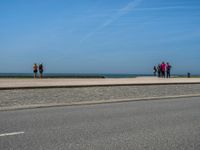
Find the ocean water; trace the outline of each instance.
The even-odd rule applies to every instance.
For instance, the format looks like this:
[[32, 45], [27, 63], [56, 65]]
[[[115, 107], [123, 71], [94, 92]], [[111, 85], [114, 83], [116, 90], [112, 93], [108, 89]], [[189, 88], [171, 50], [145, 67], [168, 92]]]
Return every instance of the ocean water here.
[[[47, 78], [134, 78], [138, 76], [151, 76], [153, 75], [143, 74], [93, 74], [87, 73], [89, 74], [83, 73], [85, 74], [77, 73], [44, 73], [43, 76]], [[0, 73], [0, 78], [31, 78], [33, 77], [33, 73]]]

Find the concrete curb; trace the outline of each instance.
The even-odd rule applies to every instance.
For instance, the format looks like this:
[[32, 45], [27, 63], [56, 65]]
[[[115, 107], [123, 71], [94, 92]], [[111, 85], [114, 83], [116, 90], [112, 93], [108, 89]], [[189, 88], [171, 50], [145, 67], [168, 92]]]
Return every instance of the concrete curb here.
[[195, 85], [196, 84], [200, 84], [200, 82], [172, 82], [170, 83], [135, 83], [119, 84], [97, 84], [91, 85], [93, 84], [87, 85], [63, 85], [47, 86], [24, 86], [16, 87], [18, 86], [14, 87], [0, 87], [0, 90], [15, 90], [32, 89], [43, 89], [60, 88], [77, 88], [94, 87], [106, 87], [123, 86], [148, 86], [165, 85], [186, 85], [191, 84]]
[[108, 100], [90, 101], [79, 102], [69, 103], [59, 103], [52, 104], [54, 103], [48, 104], [36, 104], [30, 105], [20, 106], [4, 107], [0, 108], [0, 111], [7, 111], [18, 110], [33, 109], [42, 108], [57, 107], [74, 106], [91, 105], [101, 104], [118, 103], [128, 102], [139, 101], [157, 100], [161, 100], [159, 99], [166, 100], [178, 98], [183, 98], [196, 97], [200, 97], [200, 94], [192, 94], [190, 95], [182, 95], [172, 96], [154, 97], [138, 98], [130, 99], [126, 99]]

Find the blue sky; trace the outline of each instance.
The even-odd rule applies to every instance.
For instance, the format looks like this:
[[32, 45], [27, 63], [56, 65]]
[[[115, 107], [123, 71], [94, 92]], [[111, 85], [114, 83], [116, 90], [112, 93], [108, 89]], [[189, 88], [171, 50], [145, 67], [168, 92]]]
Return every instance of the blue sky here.
[[200, 1], [198, 0], [0, 0], [0, 72], [25, 72], [23, 73], [32, 72], [32, 64], [35, 62], [44, 64], [46, 72], [55, 73], [151, 73], [154, 65], [162, 61], [169, 61], [173, 67], [173, 73], [182, 74], [189, 72], [196, 74], [200, 74]]

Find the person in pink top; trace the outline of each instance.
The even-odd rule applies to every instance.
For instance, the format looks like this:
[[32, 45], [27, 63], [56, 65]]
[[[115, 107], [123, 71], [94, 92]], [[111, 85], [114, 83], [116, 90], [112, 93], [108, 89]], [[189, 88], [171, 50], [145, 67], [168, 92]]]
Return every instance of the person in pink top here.
[[162, 61], [161, 67], [162, 77], [165, 78], [165, 76], [166, 64], [163, 62]]

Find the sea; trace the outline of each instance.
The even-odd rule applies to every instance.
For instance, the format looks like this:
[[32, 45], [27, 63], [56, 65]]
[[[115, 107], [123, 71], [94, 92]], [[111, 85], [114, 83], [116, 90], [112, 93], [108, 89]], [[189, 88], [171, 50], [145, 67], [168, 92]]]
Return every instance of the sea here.
[[[44, 73], [43, 76], [45, 78], [134, 78], [140, 76], [153, 76], [149, 74], [109, 74], [95, 73], [97, 74], [93, 73]], [[33, 77], [33, 73], [0, 73], [0, 78], [31, 78]]]

